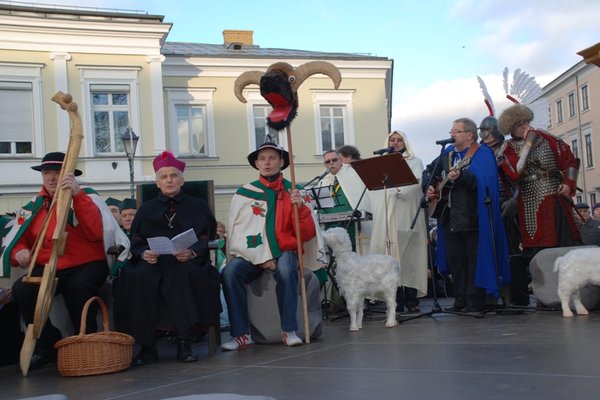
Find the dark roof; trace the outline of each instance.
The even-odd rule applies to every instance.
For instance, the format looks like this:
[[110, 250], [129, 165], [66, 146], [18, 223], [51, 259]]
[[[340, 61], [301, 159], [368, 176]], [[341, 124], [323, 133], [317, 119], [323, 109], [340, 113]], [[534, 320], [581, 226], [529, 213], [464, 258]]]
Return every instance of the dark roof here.
[[99, 17], [109, 20], [124, 20], [128, 19], [135, 20], [142, 22], [163, 22], [165, 16], [159, 15], [152, 15], [140, 10], [126, 10], [92, 7], [53, 5], [37, 5], [32, 3], [14, 4], [0, 4], [0, 14], [28, 15], [31, 13], [38, 13], [41, 17], [50, 16], [57, 18], [64, 16], [69, 19], [73, 16], [77, 16], [81, 19], [96, 19]]
[[258, 46], [252, 46], [244, 45], [239, 49], [234, 49], [234, 45], [212, 44], [177, 42], [165, 42], [161, 50], [162, 54], [168, 56], [192, 56], [213, 57], [236, 58], [306, 58], [360, 60], [374, 59], [387, 60], [387, 57], [379, 57], [368, 54], [324, 52], [300, 50], [272, 48], [262, 48]]

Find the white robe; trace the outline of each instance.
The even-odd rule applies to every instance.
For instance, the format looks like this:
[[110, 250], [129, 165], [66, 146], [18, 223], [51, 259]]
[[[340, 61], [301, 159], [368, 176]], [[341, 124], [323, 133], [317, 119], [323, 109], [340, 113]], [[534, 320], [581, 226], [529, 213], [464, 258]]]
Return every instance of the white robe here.
[[[412, 185], [392, 188], [384, 190], [368, 191], [368, 200], [366, 204], [373, 215], [373, 219], [369, 253], [374, 254], [386, 254], [386, 216], [384, 191], [388, 198], [387, 213], [390, 245], [390, 254], [400, 261], [401, 269], [401, 285], [417, 289], [417, 296], [421, 297], [427, 294], [427, 240], [425, 228], [426, 224], [421, 210], [413, 230], [409, 229], [414, 217], [419, 209], [422, 196], [421, 183]], [[420, 181], [424, 167], [421, 160], [415, 157], [405, 159], [416, 178]]]

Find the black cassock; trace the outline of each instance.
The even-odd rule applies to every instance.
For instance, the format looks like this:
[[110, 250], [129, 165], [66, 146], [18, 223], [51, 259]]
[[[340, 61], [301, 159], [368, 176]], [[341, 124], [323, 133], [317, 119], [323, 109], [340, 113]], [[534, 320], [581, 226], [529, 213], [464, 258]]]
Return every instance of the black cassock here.
[[[132, 335], [138, 344], [149, 345], [154, 341], [156, 328], [174, 329], [181, 339], [191, 339], [192, 331], [195, 326], [208, 326], [218, 324], [221, 307], [219, 294], [220, 288], [219, 275], [217, 269], [211, 265], [208, 247], [209, 240], [213, 239], [216, 231], [216, 222], [206, 202], [198, 198], [192, 197], [181, 192], [172, 198], [159, 193], [156, 198], [143, 203], [137, 212], [131, 227], [131, 246], [132, 258], [114, 281], [114, 315], [117, 330]], [[147, 238], [162, 236], [170, 238], [191, 228], [193, 228], [199, 241], [190, 247], [196, 253], [197, 257], [187, 262], [178, 262], [173, 255], [159, 255], [157, 264], [150, 264], [142, 259], [143, 252], [149, 249]]]

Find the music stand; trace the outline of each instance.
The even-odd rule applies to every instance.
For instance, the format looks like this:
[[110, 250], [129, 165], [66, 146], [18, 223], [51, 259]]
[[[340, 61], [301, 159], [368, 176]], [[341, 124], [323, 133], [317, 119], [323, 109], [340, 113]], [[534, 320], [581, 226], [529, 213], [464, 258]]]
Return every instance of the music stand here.
[[[401, 153], [392, 153], [383, 156], [360, 160], [351, 161], [351, 164], [367, 188], [372, 191], [384, 189], [384, 194], [385, 215], [388, 216], [388, 205], [387, 196], [385, 190], [389, 188], [418, 184], [418, 181]], [[390, 256], [391, 243], [389, 237], [389, 224], [387, 216], [386, 219], [386, 254]]]

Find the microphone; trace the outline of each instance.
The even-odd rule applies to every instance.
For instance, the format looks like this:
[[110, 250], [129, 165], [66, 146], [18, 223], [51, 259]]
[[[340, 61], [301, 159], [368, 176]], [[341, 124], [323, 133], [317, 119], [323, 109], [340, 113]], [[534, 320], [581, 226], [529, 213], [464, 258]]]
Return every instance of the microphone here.
[[329, 172], [328, 168], [327, 170], [326, 168], [325, 170], [322, 174], [315, 178], [315, 180], [319, 181], [323, 179]]
[[450, 138], [442, 140], [439, 140], [434, 143], [438, 145], [442, 145], [444, 146], [448, 144], [456, 142], [455, 141], [455, 139], [451, 137]]
[[313, 182], [317, 181], [317, 182], [321, 180], [325, 176], [329, 173], [329, 171], [328, 169], [324, 169], [326, 170], [320, 175], [315, 177], [308, 182], [304, 185], [306, 187], [313, 183]]
[[388, 147], [386, 148], [380, 149], [373, 152], [374, 155], [382, 155], [386, 153], [389, 153], [394, 151], [394, 147]]

